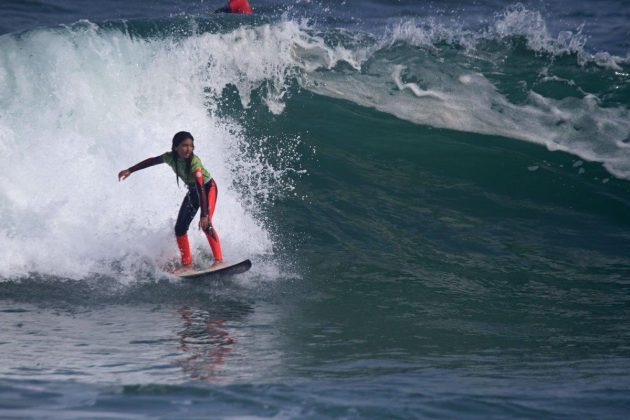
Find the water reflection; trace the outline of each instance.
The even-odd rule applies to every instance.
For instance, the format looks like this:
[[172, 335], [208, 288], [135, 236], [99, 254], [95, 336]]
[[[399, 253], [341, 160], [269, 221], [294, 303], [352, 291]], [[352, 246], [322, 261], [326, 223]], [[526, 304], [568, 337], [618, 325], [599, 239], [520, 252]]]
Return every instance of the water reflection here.
[[79, 376], [83, 382], [135, 384], [166, 383], [172, 384], [191, 381], [253, 381], [282, 373], [285, 348], [280, 320], [285, 306], [271, 302], [259, 290], [226, 283], [197, 286], [162, 283], [140, 283], [127, 287], [113, 286], [77, 281], [34, 280], [17, 282], [0, 282], [0, 343], [1, 375], [6, 378], [31, 378], [39, 380], [76, 380]]
[[237, 342], [232, 336], [226, 324], [225, 313], [219, 309], [213, 310], [202, 310], [186, 306], [178, 309], [183, 321], [183, 329], [178, 332], [180, 345], [179, 349], [187, 354], [185, 358], [178, 361], [177, 365], [181, 367], [192, 379], [210, 381], [219, 381], [225, 378], [225, 360], [232, 353]]

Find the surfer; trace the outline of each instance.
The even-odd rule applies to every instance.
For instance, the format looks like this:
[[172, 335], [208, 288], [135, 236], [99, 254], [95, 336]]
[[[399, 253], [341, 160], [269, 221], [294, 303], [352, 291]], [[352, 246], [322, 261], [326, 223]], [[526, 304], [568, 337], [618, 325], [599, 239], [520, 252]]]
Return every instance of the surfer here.
[[252, 9], [250, 5], [248, 0], [228, 0], [227, 5], [214, 11], [214, 13], [225, 13], [246, 14], [252, 14]]
[[213, 267], [221, 263], [223, 259], [218, 235], [212, 224], [212, 220], [217, 198], [217, 187], [215, 182], [202, 164], [201, 160], [193, 153], [194, 147], [194, 137], [188, 132], [182, 131], [175, 134], [172, 140], [172, 150], [156, 157], [149, 158], [127, 169], [120, 171], [118, 175], [119, 181], [128, 178], [133, 172], [163, 163], [168, 164], [175, 172], [178, 185], [180, 179], [187, 185], [188, 191], [180, 207], [175, 227], [175, 234], [179, 250], [181, 254], [181, 261], [182, 267], [176, 270], [175, 275], [190, 270], [192, 266], [192, 259], [187, 231], [199, 208], [201, 207], [201, 215], [198, 227], [203, 230], [207, 238], [215, 260]]

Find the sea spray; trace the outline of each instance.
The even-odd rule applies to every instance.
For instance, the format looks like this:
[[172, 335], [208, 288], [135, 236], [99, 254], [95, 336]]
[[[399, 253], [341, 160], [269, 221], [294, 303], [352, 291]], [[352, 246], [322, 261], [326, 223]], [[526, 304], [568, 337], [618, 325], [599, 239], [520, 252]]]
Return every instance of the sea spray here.
[[[173, 237], [174, 219], [185, 191], [179, 190], [169, 169], [165, 165], [135, 173], [123, 183], [117, 183], [117, 172], [145, 158], [169, 151], [172, 134], [183, 129], [191, 131], [196, 139], [196, 151], [219, 184], [219, 202], [214, 220], [222, 239], [225, 255], [248, 257], [273, 253], [269, 230], [252, 214], [257, 201], [242, 196], [232, 186], [250, 183], [248, 191], [261, 191], [264, 179], [275, 178], [274, 189], [266, 194], [281, 194], [297, 171], [289, 171], [300, 157], [289, 154], [276, 168], [261, 155], [242, 156], [239, 152], [249, 140], [237, 122], [216, 116], [214, 98], [228, 84], [237, 85], [245, 106], [251, 91], [274, 79], [278, 82], [268, 90], [269, 98], [282, 91], [285, 78], [283, 67], [265, 66], [227, 45], [222, 37], [261, 39], [262, 44], [284, 29], [262, 28], [238, 29], [232, 34], [202, 34], [183, 39], [142, 39], [128, 35], [125, 31], [100, 29], [98, 25], [84, 22], [70, 27], [35, 31], [17, 36], [4, 36], [0, 41], [0, 74], [2, 79], [0, 129], [3, 173], [0, 177], [2, 222], [0, 234], [2, 245], [0, 276], [11, 279], [35, 272], [78, 279], [95, 273], [133, 277], [134, 272], [165, 261], [176, 253]], [[193, 223], [190, 237], [197, 254], [207, 247], [201, 234], [196, 235]], [[269, 52], [261, 51], [261, 56], [275, 57]]]

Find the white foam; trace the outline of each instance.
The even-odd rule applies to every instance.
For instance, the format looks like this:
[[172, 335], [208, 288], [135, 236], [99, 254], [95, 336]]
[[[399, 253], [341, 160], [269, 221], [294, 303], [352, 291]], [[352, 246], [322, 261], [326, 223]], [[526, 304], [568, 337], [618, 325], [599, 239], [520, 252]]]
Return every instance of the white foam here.
[[[297, 154], [286, 154], [278, 167], [271, 164], [264, 154], [243, 156], [240, 152], [249, 142], [239, 124], [215, 117], [213, 95], [219, 95], [227, 84], [236, 85], [245, 106], [253, 89], [268, 84], [267, 103], [272, 104], [281, 101], [290, 67], [290, 50], [296, 25], [264, 26], [221, 34], [195, 35], [181, 41], [170, 39], [140, 39], [116, 30], [102, 30], [86, 21], [65, 29], [36, 31], [17, 36], [0, 37], [0, 148], [0, 214], [0, 278], [15, 278], [33, 271], [77, 279], [96, 273], [132, 277], [137, 270], [144, 270], [177, 255], [172, 226], [186, 189], [177, 187], [174, 174], [165, 164], [139, 172], [120, 184], [116, 178], [118, 171], [150, 156], [156, 156], [170, 149], [172, 134], [183, 129], [194, 133], [197, 153], [217, 181], [220, 193], [214, 219], [227, 259], [274, 253], [269, 229], [254, 216], [260, 197], [269, 197], [290, 190], [299, 167]], [[190, 236], [196, 258], [209, 250], [205, 239], [192, 222]], [[256, 198], [242, 196], [243, 190], [235, 191], [233, 185], [245, 183]], [[274, 179], [272, 188], [266, 181]]]
[[[432, 90], [424, 90], [419, 87], [416, 83], [403, 83], [401, 80], [401, 74], [405, 67], [401, 65], [394, 65], [393, 67], [392, 78], [400, 91], [407, 90], [411, 91], [416, 97], [420, 98], [425, 97], [429, 97], [441, 100], [444, 100], [445, 98], [444, 94], [438, 91]], [[463, 76], [459, 79], [464, 83], [469, 83], [469, 76]]]
[[571, 30], [564, 30], [555, 35], [549, 30], [545, 20], [539, 11], [531, 10], [519, 3], [508, 7], [495, 15], [491, 22], [484, 28], [477, 30], [467, 29], [458, 21], [440, 22], [433, 17], [423, 18], [407, 18], [393, 23], [386, 29], [384, 38], [380, 41], [382, 47], [390, 46], [399, 42], [422, 47], [433, 48], [440, 43], [445, 43], [458, 46], [470, 51], [478, 47], [481, 41], [497, 41], [521, 37], [525, 39], [527, 45], [532, 51], [557, 56], [568, 54], [575, 54], [578, 64], [583, 65], [589, 63], [593, 63], [599, 66], [620, 70], [620, 64], [629, 62], [628, 57], [620, 57], [604, 52], [589, 52], [586, 47], [588, 37], [583, 34], [583, 25]]

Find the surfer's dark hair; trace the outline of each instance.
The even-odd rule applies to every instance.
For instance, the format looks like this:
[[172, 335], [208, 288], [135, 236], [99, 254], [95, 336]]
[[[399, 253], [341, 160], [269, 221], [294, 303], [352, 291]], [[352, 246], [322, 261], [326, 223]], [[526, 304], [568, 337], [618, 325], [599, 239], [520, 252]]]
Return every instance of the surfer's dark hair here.
[[[191, 133], [184, 131], [180, 131], [173, 136], [172, 143], [172, 154], [174, 162], [176, 177], [176, 181], [179, 187], [178, 159], [179, 157], [175, 147], [179, 146], [184, 140], [190, 139], [194, 142], [194, 139]], [[186, 174], [188, 175], [191, 170], [191, 164], [194, 153], [189, 157], [191, 158], [186, 159]], [[193, 151], [194, 149], [194, 143], [193, 144]]]

